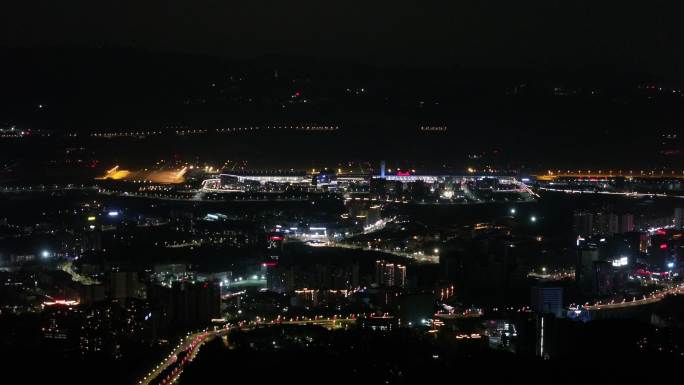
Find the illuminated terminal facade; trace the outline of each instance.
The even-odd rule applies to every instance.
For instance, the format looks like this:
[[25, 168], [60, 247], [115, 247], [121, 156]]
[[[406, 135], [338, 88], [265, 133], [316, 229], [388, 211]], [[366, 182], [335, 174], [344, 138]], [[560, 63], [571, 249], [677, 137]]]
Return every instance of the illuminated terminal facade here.
[[507, 175], [476, 175], [416, 174], [415, 170], [394, 172], [381, 167], [379, 176], [370, 173], [360, 174], [331, 172], [326, 170], [317, 172], [285, 173], [281, 172], [223, 173], [214, 175], [202, 181], [201, 188], [196, 192], [212, 194], [210, 199], [222, 199], [220, 194], [225, 194], [226, 199], [241, 199], [238, 197], [262, 194], [267, 200], [270, 195], [276, 197], [299, 197], [299, 199], [310, 199], [312, 194], [327, 194], [331, 197], [338, 197], [348, 201], [364, 201], [429, 204], [466, 204], [490, 202], [526, 202], [535, 201], [539, 196], [526, 184], [525, 180]]

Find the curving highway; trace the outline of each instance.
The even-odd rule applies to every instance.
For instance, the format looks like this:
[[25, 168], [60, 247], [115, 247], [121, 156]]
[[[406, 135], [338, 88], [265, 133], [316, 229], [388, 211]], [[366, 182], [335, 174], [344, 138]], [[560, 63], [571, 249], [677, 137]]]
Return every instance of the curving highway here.
[[165, 357], [162, 361], [148, 372], [142, 379], [137, 382], [138, 385], [169, 385], [175, 383], [180, 377], [186, 365], [194, 360], [198, 353], [202, 345], [218, 337], [224, 337], [232, 330], [238, 329], [245, 330], [251, 330], [256, 327], [284, 325], [317, 325], [331, 329], [336, 329], [342, 327], [347, 324], [356, 322], [356, 318], [345, 318], [334, 316], [332, 317], [320, 317], [308, 318], [300, 317], [293, 319], [278, 319], [270, 321], [252, 321], [248, 323], [241, 323], [236, 326], [231, 326], [227, 325], [223, 328], [215, 330], [206, 330], [192, 334], [190, 332], [173, 350], [169, 355]]
[[186, 365], [195, 358], [201, 346], [205, 343], [213, 339], [227, 334], [232, 329], [226, 328], [212, 331], [204, 331], [192, 334], [188, 334], [174, 349], [169, 355], [164, 358], [160, 364], [155, 367], [138, 382], [139, 385], [166, 385], [171, 384], [177, 381]]
[[645, 295], [640, 298], [635, 298], [631, 301], [624, 300], [620, 302], [616, 302], [612, 301], [607, 303], [598, 302], [592, 305], [586, 304], [581, 306], [573, 307], [571, 305], [571, 310], [579, 310], [581, 309], [589, 311], [595, 311], [608, 310], [621, 309], [652, 304], [660, 301], [669, 295], [677, 295], [684, 294], [684, 284], [679, 284], [681, 285], [674, 286], [668, 289], [659, 290], [649, 295]]

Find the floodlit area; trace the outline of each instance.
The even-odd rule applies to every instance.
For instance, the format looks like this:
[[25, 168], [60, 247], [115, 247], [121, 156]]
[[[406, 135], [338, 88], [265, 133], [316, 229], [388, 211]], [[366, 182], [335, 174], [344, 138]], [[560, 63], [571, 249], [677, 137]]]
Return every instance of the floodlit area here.
[[100, 180], [117, 180], [141, 182], [165, 184], [173, 184], [185, 182], [185, 175], [187, 171], [185, 167], [178, 170], [128, 170], [122, 169], [118, 166], [116, 166], [111, 169], [107, 170], [105, 174], [95, 179]]

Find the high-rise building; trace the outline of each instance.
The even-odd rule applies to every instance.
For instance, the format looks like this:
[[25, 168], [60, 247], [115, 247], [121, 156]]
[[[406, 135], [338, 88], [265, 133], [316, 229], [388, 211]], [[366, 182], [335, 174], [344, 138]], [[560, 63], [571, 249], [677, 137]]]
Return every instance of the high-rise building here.
[[632, 214], [623, 214], [620, 218], [620, 224], [619, 233], [625, 233], [632, 232], [635, 230], [635, 226], [634, 215]]
[[649, 246], [650, 248], [651, 242], [651, 238], [648, 233], [642, 233], [641, 235], [640, 233], [639, 244], [639, 251], [642, 253], [647, 253]]
[[595, 248], [582, 248], [578, 250], [578, 257], [575, 272], [575, 278], [581, 292], [588, 294], [593, 292], [595, 285], [596, 274], [595, 273], [594, 265], [599, 259], [599, 250]]
[[674, 217], [673, 224], [675, 229], [680, 229], [684, 228], [684, 208], [675, 208], [674, 213]]
[[593, 220], [593, 214], [589, 212], [580, 211], [576, 211], [573, 215], [574, 230], [576, 236], [589, 236], [594, 233]]
[[618, 215], [612, 213], [608, 213], [610, 214], [607, 214], [607, 223], [608, 221], [607, 231], [604, 233], [608, 235], [613, 235], [619, 233], [620, 231], [620, 223], [619, 219], [620, 219]]
[[609, 235], [613, 235], [619, 232], [619, 217], [616, 215], [618, 214], [601, 212], [594, 215], [594, 223], [595, 225], [594, 234]]
[[293, 291], [296, 287], [295, 276], [295, 272], [293, 268], [283, 268], [275, 265], [273, 266], [268, 266], [266, 272], [267, 288], [271, 291], [279, 293], [284, 293]]
[[390, 263], [383, 260], [376, 261], [375, 282], [378, 286], [391, 287], [404, 287], [406, 284], [406, 267], [402, 265]]
[[139, 280], [137, 272], [128, 272], [114, 271], [109, 273], [109, 296], [113, 299], [142, 298], [144, 297], [143, 291], [144, 287]]
[[391, 287], [394, 286], [394, 278], [395, 268], [394, 264], [383, 261], [376, 261], [376, 283], [381, 286], [387, 286]]
[[559, 287], [533, 287], [531, 290], [531, 307], [533, 311], [542, 314], [553, 314], [557, 317], [561, 317], [563, 310], [563, 289]]
[[163, 307], [163, 316], [165, 321], [170, 324], [193, 325], [205, 325], [212, 319], [220, 317], [220, 312], [221, 300], [219, 283], [213, 282], [206, 282], [194, 284], [187, 282], [175, 282], [172, 288], [166, 288], [159, 286], [154, 286], [154, 294], [155, 298]]
[[87, 305], [95, 303], [102, 301], [106, 298], [105, 291], [106, 293], [105, 286], [100, 284], [90, 285], [82, 284], [78, 286], [80, 302]]
[[584, 211], [576, 211], [573, 215], [574, 232], [576, 236], [587, 237], [594, 235], [602, 235], [607, 236], [634, 231], [635, 227], [634, 215], [630, 214], [624, 214], [620, 215], [610, 212], [601, 212], [595, 213]]
[[396, 286], [403, 287], [407, 286], [406, 285], [406, 267], [402, 265], [397, 265], [396, 267], [395, 280]]

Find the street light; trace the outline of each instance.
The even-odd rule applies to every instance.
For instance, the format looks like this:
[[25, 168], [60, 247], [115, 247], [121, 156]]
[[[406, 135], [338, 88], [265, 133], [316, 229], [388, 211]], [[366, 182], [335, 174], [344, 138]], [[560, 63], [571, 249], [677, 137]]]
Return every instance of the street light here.
[[537, 217], [535, 216], [531, 216], [530, 220], [532, 221], [530, 222], [534, 222], [533, 223], [537, 221]]
[[43, 258], [48, 258], [50, 256], [50, 252], [47, 250], [43, 250], [41, 254]]
[[510, 210], [510, 214], [513, 215], [517, 214], [516, 213], [516, 209], [515, 208], [511, 208]]

